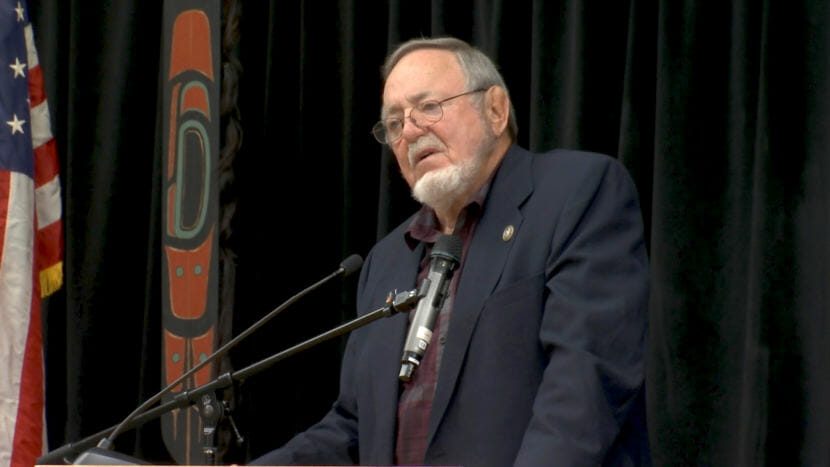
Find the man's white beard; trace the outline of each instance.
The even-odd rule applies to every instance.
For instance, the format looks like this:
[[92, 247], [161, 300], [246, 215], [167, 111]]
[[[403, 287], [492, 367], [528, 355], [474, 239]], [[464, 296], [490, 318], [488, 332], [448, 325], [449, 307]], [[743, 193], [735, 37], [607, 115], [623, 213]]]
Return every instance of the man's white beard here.
[[[488, 157], [495, 143], [495, 136], [487, 132], [477, 148], [473, 157], [457, 164], [452, 164], [446, 167], [429, 171], [416, 182], [412, 190], [412, 197], [418, 201], [431, 207], [438, 212], [445, 212], [456, 203], [468, 201], [460, 197], [468, 197], [472, 195], [469, 191], [485, 161]], [[421, 138], [430, 138], [431, 142], [438, 141], [434, 135], [430, 134]]]
[[459, 165], [454, 165], [430, 171], [419, 179], [415, 184], [412, 190], [412, 196], [418, 201], [431, 207], [436, 211], [443, 212], [450, 208], [465, 185], [469, 184], [470, 172], [464, 168], [473, 164], [473, 159]]

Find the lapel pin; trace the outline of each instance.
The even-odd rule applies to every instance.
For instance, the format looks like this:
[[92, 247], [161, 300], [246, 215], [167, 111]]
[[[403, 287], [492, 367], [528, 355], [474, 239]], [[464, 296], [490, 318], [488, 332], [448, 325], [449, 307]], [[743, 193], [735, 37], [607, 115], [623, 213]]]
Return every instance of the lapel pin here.
[[502, 240], [506, 242], [510, 241], [515, 231], [513, 225], [507, 225], [503, 231], [502, 236]]

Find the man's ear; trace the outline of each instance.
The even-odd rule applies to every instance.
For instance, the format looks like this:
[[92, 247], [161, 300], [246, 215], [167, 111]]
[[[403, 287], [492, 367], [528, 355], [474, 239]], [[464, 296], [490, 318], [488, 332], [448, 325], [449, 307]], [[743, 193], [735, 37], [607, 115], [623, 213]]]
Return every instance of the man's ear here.
[[493, 132], [497, 136], [501, 136], [507, 127], [509, 119], [510, 104], [509, 99], [504, 89], [499, 86], [491, 86], [486, 92], [484, 102], [484, 113], [488, 123], [489, 123]]

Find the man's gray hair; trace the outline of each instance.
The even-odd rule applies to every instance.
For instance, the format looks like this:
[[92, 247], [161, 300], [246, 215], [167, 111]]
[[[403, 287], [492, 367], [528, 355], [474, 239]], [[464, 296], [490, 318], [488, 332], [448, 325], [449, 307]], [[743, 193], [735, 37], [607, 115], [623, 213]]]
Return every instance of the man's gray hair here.
[[518, 128], [515, 111], [503, 78], [490, 58], [482, 52], [464, 41], [449, 37], [425, 39], [412, 39], [398, 46], [387, 58], [382, 68], [382, 77], [385, 82], [395, 65], [406, 55], [417, 50], [430, 49], [444, 50], [454, 53], [462, 71], [465, 75], [467, 90], [486, 89], [492, 86], [498, 86], [502, 88], [507, 96], [510, 103], [508, 127], [512, 140], [516, 139], [518, 132]]

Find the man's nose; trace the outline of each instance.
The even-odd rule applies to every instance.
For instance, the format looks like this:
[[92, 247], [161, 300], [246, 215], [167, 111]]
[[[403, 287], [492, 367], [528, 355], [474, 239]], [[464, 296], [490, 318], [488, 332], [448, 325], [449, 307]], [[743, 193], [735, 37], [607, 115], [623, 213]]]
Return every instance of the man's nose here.
[[418, 122], [416, 118], [410, 113], [403, 121], [402, 138], [403, 138], [410, 142], [422, 136], [426, 133], [428, 126], [419, 124], [423, 122]]

